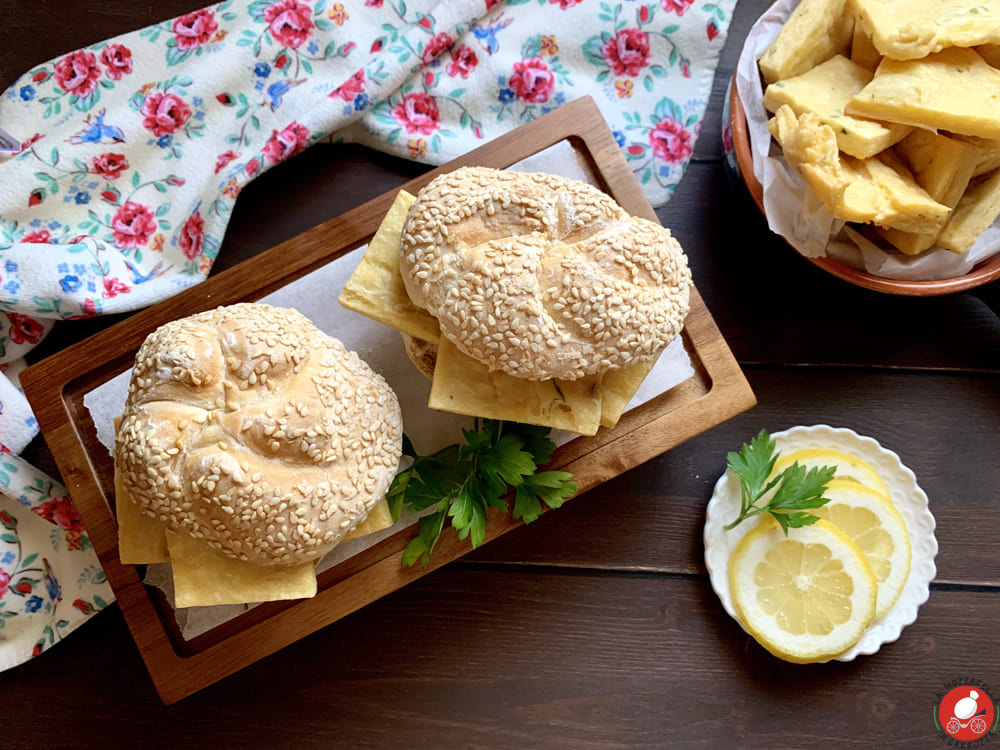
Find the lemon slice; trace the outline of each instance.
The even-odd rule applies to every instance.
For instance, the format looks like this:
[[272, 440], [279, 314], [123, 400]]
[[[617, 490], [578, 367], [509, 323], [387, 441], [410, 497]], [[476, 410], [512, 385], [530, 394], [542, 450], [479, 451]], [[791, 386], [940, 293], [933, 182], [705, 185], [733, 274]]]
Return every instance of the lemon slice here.
[[772, 477], [796, 461], [807, 469], [828, 466], [836, 466], [835, 479], [845, 479], [857, 482], [883, 494], [887, 498], [891, 497], [889, 489], [874, 467], [861, 459], [846, 453], [832, 449], [803, 449], [779, 456], [775, 464]]
[[897, 601], [908, 580], [911, 562], [911, 546], [905, 521], [890, 500], [878, 492], [853, 481], [834, 479], [828, 483], [824, 495], [830, 500], [822, 507], [810, 512], [829, 521], [850, 537], [864, 554], [878, 582], [876, 619], [882, 617]]
[[798, 663], [824, 661], [846, 651], [859, 640], [874, 617], [876, 609], [877, 581], [863, 554], [845, 533], [827, 521], [821, 520], [810, 526], [791, 529], [787, 537], [776, 521], [769, 517], [745, 535], [732, 554], [729, 565], [729, 582], [734, 608], [747, 631], [765, 648], [779, 658]]

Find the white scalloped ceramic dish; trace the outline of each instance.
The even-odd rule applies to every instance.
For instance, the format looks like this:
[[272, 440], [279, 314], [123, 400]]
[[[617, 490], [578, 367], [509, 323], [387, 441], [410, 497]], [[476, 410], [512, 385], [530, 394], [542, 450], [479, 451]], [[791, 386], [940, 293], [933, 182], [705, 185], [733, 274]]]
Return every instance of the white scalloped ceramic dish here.
[[[918, 609], [929, 597], [929, 584], [936, 574], [935, 558], [938, 547], [934, 534], [935, 520], [929, 509], [927, 495], [919, 486], [912, 471], [903, 464], [897, 454], [884, 448], [874, 439], [861, 436], [849, 429], [817, 425], [794, 427], [772, 435], [780, 452], [785, 453], [800, 449], [817, 448], [836, 449], [862, 459], [876, 468], [889, 487], [893, 501], [906, 522], [912, 545], [911, 568], [909, 578], [896, 604], [881, 618], [873, 622], [857, 644], [834, 659], [849, 662], [859, 655], [873, 654], [885, 643], [898, 639], [903, 628], [915, 621]], [[728, 561], [738, 542], [756, 523], [748, 521], [728, 532], [723, 527], [739, 515], [740, 503], [738, 478], [727, 470], [717, 482], [707, 507], [704, 531], [705, 559], [712, 586], [728, 614], [739, 622], [732, 604], [728, 578]]]

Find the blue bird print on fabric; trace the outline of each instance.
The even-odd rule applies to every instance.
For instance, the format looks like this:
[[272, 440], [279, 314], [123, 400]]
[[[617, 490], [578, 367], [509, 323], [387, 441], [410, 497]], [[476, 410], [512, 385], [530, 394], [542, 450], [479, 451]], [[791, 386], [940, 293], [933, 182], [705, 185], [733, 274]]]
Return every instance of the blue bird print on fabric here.
[[133, 284], [138, 285], [144, 283], [161, 275], [166, 272], [167, 268], [162, 261], [158, 262], [148, 273], [142, 273], [139, 268], [129, 261], [125, 259], [125, 263], [129, 271]]
[[472, 29], [474, 36], [478, 39], [481, 46], [491, 55], [499, 50], [499, 42], [496, 37], [497, 32], [503, 30], [513, 22], [513, 18], [504, 19], [502, 11], [491, 24], [485, 27], [473, 26]]
[[43, 557], [44, 573], [44, 581], [49, 598], [54, 603], [62, 600], [62, 594], [61, 587], [56, 577], [48, 560]]
[[274, 83], [269, 86], [266, 93], [270, 103], [270, 108], [272, 112], [277, 110], [281, 105], [283, 101], [283, 97], [293, 88], [305, 82], [306, 78], [295, 81], [280, 80]]
[[102, 109], [96, 116], [88, 115], [85, 119], [85, 128], [69, 138], [69, 142], [74, 144], [93, 143], [97, 144], [104, 143], [124, 143], [125, 139], [123, 131], [117, 127], [105, 124], [104, 119], [106, 111]]

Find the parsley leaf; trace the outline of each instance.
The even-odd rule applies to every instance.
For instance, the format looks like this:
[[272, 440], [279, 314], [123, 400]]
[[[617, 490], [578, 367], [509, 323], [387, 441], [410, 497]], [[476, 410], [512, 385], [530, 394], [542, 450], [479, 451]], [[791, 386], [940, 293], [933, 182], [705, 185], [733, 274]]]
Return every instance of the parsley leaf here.
[[512, 517], [522, 519], [526, 524], [536, 520], [542, 512], [542, 503], [553, 509], [560, 507], [564, 500], [572, 496], [576, 491], [576, 484], [570, 481], [572, 474], [561, 471], [545, 471], [524, 478], [515, 488], [515, 503]]
[[[806, 511], [824, 506], [829, 500], [822, 495], [827, 483], [835, 476], [836, 466], [806, 468], [795, 462], [768, 481], [779, 455], [774, 441], [764, 429], [748, 444], [743, 444], [739, 452], [728, 452], [726, 465], [740, 478], [741, 506], [739, 517], [723, 528], [730, 530], [747, 518], [767, 512], [780, 524], [786, 535], [789, 528], [797, 528], [815, 523], [820, 518]], [[766, 502], [761, 505], [757, 503], [766, 497]]]
[[480, 453], [478, 466], [481, 473], [490, 483], [491, 487], [497, 486], [504, 490], [506, 484], [514, 485], [520, 481], [523, 476], [533, 474], [537, 468], [532, 456], [529, 452], [522, 450], [523, 440], [516, 436], [508, 434], [503, 436], [495, 445]]
[[425, 568], [448, 519], [461, 539], [469, 538], [474, 548], [485, 540], [489, 507], [505, 512], [509, 510], [505, 497], [514, 489], [513, 517], [529, 523], [540, 516], [543, 504], [555, 509], [578, 490], [569, 472], [536, 470], [551, 458], [555, 446], [548, 436], [550, 429], [517, 423], [477, 419], [475, 429], [463, 430], [464, 445], [451, 445], [429, 456], [419, 456], [408, 439], [404, 439], [404, 453], [414, 458], [411, 466], [397, 474], [387, 493], [387, 500], [393, 519], [398, 520], [404, 509], [414, 512], [434, 511], [419, 518], [417, 536], [407, 545], [402, 558], [403, 565], [410, 566], [421, 560]]

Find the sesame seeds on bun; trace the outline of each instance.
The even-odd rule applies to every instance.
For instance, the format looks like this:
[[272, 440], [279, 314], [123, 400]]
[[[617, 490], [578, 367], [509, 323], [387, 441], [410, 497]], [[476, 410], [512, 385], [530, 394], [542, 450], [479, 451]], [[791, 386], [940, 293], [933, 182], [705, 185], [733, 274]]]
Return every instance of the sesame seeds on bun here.
[[293, 565], [321, 558], [358, 524], [384, 495], [396, 471], [401, 452], [402, 424], [398, 400], [386, 382], [356, 355], [296, 311], [259, 304], [235, 304], [167, 323], [149, 335], [137, 355], [115, 449], [115, 466], [134, 502], [147, 514], [162, 521], [170, 530], [201, 539], [223, 555], [261, 565]]
[[543, 173], [519, 173], [470, 166], [437, 177], [421, 191], [406, 217], [401, 240], [400, 266], [409, 298], [436, 317], [443, 332], [462, 352], [495, 370], [528, 380], [573, 379], [646, 361], [660, 353], [680, 332], [688, 310], [691, 275], [683, 251], [667, 229], [654, 222], [631, 216], [601, 190], [584, 183]]

